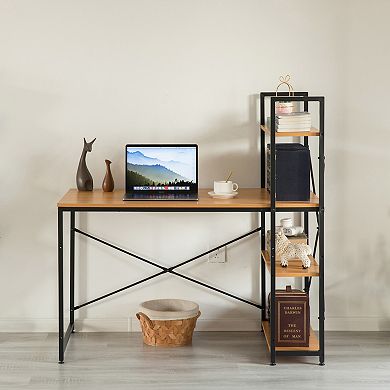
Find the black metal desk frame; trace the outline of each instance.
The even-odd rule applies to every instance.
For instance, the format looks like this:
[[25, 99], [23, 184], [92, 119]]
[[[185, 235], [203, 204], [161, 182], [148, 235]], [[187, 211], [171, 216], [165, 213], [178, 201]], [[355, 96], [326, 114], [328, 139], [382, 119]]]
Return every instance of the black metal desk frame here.
[[[64, 363], [64, 356], [67, 345], [72, 333], [74, 332], [74, 314], [76, 310], [128, 289], [164, 274], [168, 273], [197, 284], [232, 298], [255, 307], [265, 312], [265, 293], [261, 293], [261, 304], [256, 303], [240, 297], [187, 276], [175, 271], [179, 267], [196, 260], [212, 252], [259, 232], [263, 235], [262, 228], [259, 227], [251, 231], [200, 254], [171, 267], [165, 267], [105, 241], [79, 229], [75, 226], [76, 214], [78, 212], [182, 212], [230, 212], [261, 213], [263, 221], [265, 212], [269, 211], [269, 207], [239, 208], [201, 208], [185, 207], [184, 202], [182, 208], [170, 208], [167, 203], [167, 207], [155, 208], [148, 208], [132, 207], [129, 201], [129, 207], [109, 207], [105, 208], [99, 207], [58, 207], [58, 284], [59, 316], [59, 363]], [[160, 271], [146, 278], [137, 281], [111, 292], [84, 303], [75, 306], [74, 300], [75, 278], [75, 239], [76, 233], [80, 234], [128, 255], [134, 258], [160, 269]], [[70, 216], [69, 237], [70, 235], [69, 248], [69, 283], [70, 289], [69, 294], [70, 311], [69, 322], [65, 331], [64, 319], [64, 214], [68, 212]], [[288, 212], [300, 211], [299, 208], [283, 208], [279, 211]], [[307, 209], [313, 211], [317, 209], [315, 207]], [[262, 273], [264, 276], [264, 270], [262, 269]]]
[[[191, 258], [171, 267], [166, 267], [162, 266], [157, 263], [142, 257], [83, 231], [75, 227], [76, 212], [256, 212], [260, 211], [259, 209], [237, 208], [212, 208], [196, 208], [190, 207], [174, 208], [165, 207], [159, 208], [146, 208], [132, 207], [129, 201], [129, 207], [124, 208], [106, 207], [108, 208], [96, 207], [58, 207], [58, 288], [59, 310], [59, 363], [64, 363], [64, 356], [67, 345], [72, 333], [74, 332], [74, 312], [81, 308], [118, 293], [167, 273], [171, 274], [217, 292], [260, 309], [262, 309], [262, 305], [250, 301], [182, 274], [176, 271], [177, 268], [194, 261], [210, 253], [243, 239], [260, 231], [260, 227]], [[75, 280], [75, 233], [82, 235], [130, 256], [141, 261], [149, 264], [159, 269], [159, 272], [89, 301], [75, 306], [74, 298]], [[70, 212], [70, 241], [69, 245], [70, 255], [70, 276], [69, 280], [70, 292], [69, 300], [70, 302], [70, 319], [65, 332], [64, 321], [64, 274], [63, 270], [64, 266], [63, 252], [64, 248], [64, 212]]]

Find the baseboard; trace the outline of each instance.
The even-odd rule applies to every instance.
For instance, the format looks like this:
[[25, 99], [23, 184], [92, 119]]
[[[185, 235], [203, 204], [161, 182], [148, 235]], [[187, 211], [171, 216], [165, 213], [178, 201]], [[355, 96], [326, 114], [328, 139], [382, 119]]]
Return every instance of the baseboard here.
[[58, 332], [58, 319], [39, 319], [35, 318], [27, 319], [10, 319], [0, 319], [0, 332], [7, 332], [14, 333], [20, 332], [24, 333], [33, 332]]
[[[140, 332], [141, 330], [138, 319], [134, 317], [133, 318], [95, 319], [88, 319], [76, 320], [75, 325], [75, 330], [81, 332]], [[221, 318], [217, 319], [203, 319], [199, 318], [197, 322], [196, 331], [260, 331], [260, 321], [255, 319], [225, 319]], [[0, 319], [0, 332], [58, 332], [58, 321], [55, 319]]]
[[[384, 317], [327, 317], [325, 323], [325, 330], [330, 331], [390, 331], [390, 318]], [[134, 317], [130, 318], [123, 318], [103, 319], [105, 318], [76, 320], [75, 327], [76, 331], [85, 332], [140, 332], [139, 321]], [[260, 321], [255, 319], [241, 318], [228, 318], [208, 319], [200, 318], [197, 323], [196, 331], [260, 331]], [[0, 319], [0, 332], [58, 332], [58, 321], [55, 319]], [[316, 329], [315, 323], [313, 327]]]
[[325, 324], [325, 330], [330, 331], [390, 331], [390, 317], [355, 317], [326, 317]]

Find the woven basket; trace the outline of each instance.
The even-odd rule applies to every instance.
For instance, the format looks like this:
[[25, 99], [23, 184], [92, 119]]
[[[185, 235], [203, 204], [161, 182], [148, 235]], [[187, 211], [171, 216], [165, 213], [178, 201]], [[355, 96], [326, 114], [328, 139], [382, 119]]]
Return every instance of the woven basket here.
[[143, 340], [145, 344], [153, 346], [160, 346], [165, 347], [182, 346], [187, 345], [192, 343], [193, 332], [195, 328], [197, 319], [201, 314], [199, 311], [196, 317], [180, 320], [150, 320], [146, 314], [140, 312], [135, 315], [140, 320], [143, 336]]

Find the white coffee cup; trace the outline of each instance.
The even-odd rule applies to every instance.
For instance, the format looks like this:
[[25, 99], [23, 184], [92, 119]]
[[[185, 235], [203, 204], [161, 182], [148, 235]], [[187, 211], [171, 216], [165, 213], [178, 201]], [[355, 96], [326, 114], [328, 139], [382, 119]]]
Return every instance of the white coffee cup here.
[[237, 183], [233, 183], [232, 181], [214, 181], [214, 193], [219, 194], [231, 194], [236, 191], [237, 191], [239, 187]]
[[293, 223], [292, 218], [284, 218], [280, 220], [280, 223], [283, 228], [288, 228], [293, 227]]

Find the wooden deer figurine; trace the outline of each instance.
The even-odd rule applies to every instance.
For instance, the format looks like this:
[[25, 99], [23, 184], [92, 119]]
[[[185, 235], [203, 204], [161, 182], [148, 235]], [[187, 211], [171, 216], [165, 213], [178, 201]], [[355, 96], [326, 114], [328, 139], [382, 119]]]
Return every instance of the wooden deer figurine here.
[[95, 142], [96, 138], [92, 140], [89, 144], [84, 137], [84, 144], [78, 167], [76, 178], [77, 187], [79, 191], [93, 191], [93, 180], [92, 176], [87, 167], [86, 162], [86, 158], [87, 152], [92, 152], [92, 144]]

